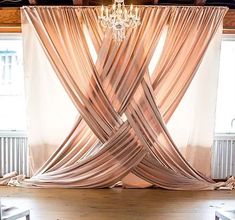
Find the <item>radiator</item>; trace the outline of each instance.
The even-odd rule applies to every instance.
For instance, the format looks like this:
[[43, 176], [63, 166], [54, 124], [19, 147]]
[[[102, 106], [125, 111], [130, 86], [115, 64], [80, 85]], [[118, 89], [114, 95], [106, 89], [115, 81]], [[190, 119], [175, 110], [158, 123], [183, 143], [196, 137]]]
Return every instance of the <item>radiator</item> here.
[[214, 139], [214, 141], [212, 149], [212, 178], [215, 179], [226, 179], [231, 176], [235, 176], [235, 134], [217, 134]]
[[[29, 155], [27, 141], [27, 137], [26, 133], [22, 132], [0, 132], [0, 176], [10, 172], [15, 171], [19, 174], [23, 174], [29, 177]], [[211, 175], [213, 179], [225, 179], [232, 175], [235, 176], [235, 134], [216, 134], [214, 140], [212, 148], [212, 175]]]
[[19, 174], [23, 174], [27, 176], [28, 177], [29, 176], [28, 157], [27, 134], [23, 132], [0, 132], [0, 176], [10, 172], [15, 171]]

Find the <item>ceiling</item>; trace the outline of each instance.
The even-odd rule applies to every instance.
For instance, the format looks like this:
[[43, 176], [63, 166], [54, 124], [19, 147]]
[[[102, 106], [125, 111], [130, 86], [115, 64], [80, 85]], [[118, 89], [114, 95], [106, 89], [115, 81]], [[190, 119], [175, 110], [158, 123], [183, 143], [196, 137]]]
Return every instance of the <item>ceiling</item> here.
[[[100, 5], [104, 4], [104, 5], [113, 3], [112, 2], [112, 0], [0, 0], [0, 7], [17, 7], [25, 5]], [[152, 4], [159, 5], [204, 5], [223, 6], [227, 6], [231, 8], [235, 9], [235, 0], [125, 0], [126, 5], [131, 3], [141, 5], [154, 5]]]

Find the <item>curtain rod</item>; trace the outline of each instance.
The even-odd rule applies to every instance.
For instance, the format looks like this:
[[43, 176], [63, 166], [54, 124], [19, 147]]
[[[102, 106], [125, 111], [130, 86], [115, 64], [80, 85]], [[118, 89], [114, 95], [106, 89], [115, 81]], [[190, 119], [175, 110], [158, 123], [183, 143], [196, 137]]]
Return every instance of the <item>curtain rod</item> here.
[[[223, 6], [191, 6], [187, 5], [183, 6], [177, 5], [173, 6], [175, 5], [134, 5], [140, 7], [145, 7], [154, 8], [152, 7], [161, 8], [214, 8], [229, 9], [229, 7]], [[61, 6], [54, 6], [50, 5], [46, 6], [45, 5], [43, 6], [24, 6], [20, 7], [21, 9], [28, 8], [75, 8], [97, 8], [101, 7], [101, 5], [97, 6]]]

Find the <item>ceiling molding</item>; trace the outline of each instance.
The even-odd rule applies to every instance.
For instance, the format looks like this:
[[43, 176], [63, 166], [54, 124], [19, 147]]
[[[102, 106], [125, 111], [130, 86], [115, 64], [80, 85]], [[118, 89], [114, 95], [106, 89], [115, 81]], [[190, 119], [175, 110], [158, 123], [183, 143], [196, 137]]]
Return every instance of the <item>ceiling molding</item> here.
[[0, 33], [17, 33], [21, 32], [21, 21], [20, 12], [19, 8], [0, 8]]
[[21, 26], [20, 25], [18, 26], [13, 26], [7, 25], [9, 26], [0, 26], [0, 33], [21, 33], [22, 29], [21, 31]]
[[6, 25], [10, 24], [19, 25], [21, 24], [20, 11], [20, 9], [18, 8], [7, 8], [3, 7], [5, 8], [0, 8], [0, 25]]
[[233, 29], [233, 33], [235, 29], [235, 9], [231, 9], [226, 13], [223, 23], [223, 27], [225, 31], [226, 29], [227, 33], [231, 33]]

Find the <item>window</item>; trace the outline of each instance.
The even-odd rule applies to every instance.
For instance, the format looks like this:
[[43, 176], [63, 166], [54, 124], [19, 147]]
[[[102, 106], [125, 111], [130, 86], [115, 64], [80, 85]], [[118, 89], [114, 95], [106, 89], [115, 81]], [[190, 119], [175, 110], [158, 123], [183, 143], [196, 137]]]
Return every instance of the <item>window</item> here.
[[217, 105], [216, 114], [216, 118], [215, 133], [235, 133], [235, 64], [234, 60], [235, 56], [235, 36], [231, 36], [229, 37], [224, 37], [221, 47], [221, 54], [220, 69], [218, 89]]
[[0, 37], [0, 130], [26, 130], [25, 109], [24, 84], [24, 79], [22, 63], [22, 41], [20, 35], [1, 34]]

